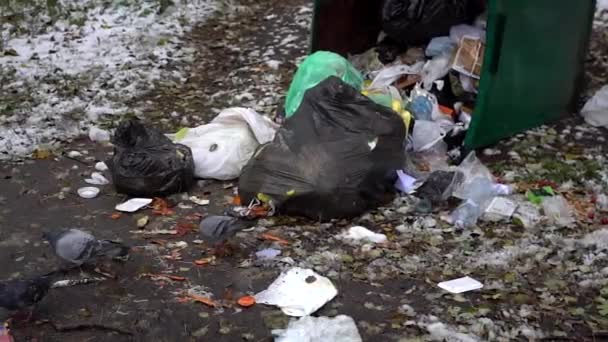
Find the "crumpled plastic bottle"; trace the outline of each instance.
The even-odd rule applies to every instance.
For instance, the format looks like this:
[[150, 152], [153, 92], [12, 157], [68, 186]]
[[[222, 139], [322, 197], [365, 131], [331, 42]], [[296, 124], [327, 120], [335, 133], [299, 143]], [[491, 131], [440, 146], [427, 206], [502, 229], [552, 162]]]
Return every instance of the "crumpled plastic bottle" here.
[[450, 215], [450, 220], [454, 226], [461, 229], [473, 226], [477, 223], [477, 221], [483, 212], [480, 205], [471, 200], [467, 200], [454, 210]]

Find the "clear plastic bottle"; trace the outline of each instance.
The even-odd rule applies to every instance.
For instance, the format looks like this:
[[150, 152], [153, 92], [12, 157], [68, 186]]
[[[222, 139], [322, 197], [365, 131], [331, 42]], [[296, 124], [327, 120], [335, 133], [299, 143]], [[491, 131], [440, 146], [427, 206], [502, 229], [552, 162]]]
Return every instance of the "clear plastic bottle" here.
[[451, 213], [450, 218], [452, 224], [459, 228], [465, 228], [474, 226], [477, 222], [482, 213], [481, 207], [476, 203], [470, 200], [468, 200], [463, 203]]

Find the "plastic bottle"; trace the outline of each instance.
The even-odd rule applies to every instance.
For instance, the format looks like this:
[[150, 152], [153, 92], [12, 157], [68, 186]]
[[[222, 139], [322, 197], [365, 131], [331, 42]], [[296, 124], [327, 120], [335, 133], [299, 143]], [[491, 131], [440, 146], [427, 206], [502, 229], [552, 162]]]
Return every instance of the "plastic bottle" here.
[[477, 222], [482, 213], [481, 207], [476, 203], [470, 200], [468, 200], [463, 203], [450, 214], [450, 219], [452, 224], [459, 228], [465, 228], [469, 227], [474, 226]]

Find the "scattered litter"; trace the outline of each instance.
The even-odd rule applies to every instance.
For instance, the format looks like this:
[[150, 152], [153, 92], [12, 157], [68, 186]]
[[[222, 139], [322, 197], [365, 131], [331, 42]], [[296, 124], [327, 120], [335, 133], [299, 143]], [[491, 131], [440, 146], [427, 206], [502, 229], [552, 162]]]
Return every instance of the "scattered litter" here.
[[480, 78], [482, 65], [485, 51], [485, 45], [481, 40], [481, 39], [469, 36], [465, 36], [460, 41], [459, 47], [456, 53], [454, 60], [453, 69], [461, 73], [466, 76], [478, 79]]
[[439, 283], [438, 286], [443, 289], [452, 293], [457, 294], [483, 288], [483, 284], [476, 280], [470, 277], [466, 276], [466, 277], [456, 279], [444, 282]]
[[137, 219], [137, 227], [139, 228], [143, 228], [148, 224], [149, 220], [149, 216], [145, 215]]
[[216, 259], [215, 255], [210, 257], [208, 257], [200, 259], [194, 261], [194, 264], [198, 266], [202, 266], [207, 265], [213, 263]]
[[95, 169], [98, 171], [103, 172], [108, 170], [109, 169], [107, 165], [103, 162], [97, 162], [95, 165]]
[[78, 195], [82, 198], [89, 199], [90, 199], [94, 198], [98, 196], [100, 192], [100, 189], [95, 187], [82, 187], [77, 190]]
[[506, 198], [502, 197], [494, 197], [486, 209], [484, 215], [485, 218], [491, 221], [499, 221], [503, 219], [507, 219], [511, 218], [517, 208], [517, 203]]
[[169, 249], [183, 249], [188, 247], [188, 243], [184, 241], [180, 241], [176, 242], [171, 242], [165, 245]]
[[306, 316], [312, 314], [336, 296], [338, 292], [336, 288], [328, 278], [321, 276], [312, 270], [295, 267], [283, 273], [265, 290], [255, 295], [256, 302], [261, 304], [274, 305], [278, 306], [286, 315], [293, 316]]
[[400, 192], [407, 194], [411, 194], [415, 191], [416, 187], [415, 185], [417, 180], [413, 177], [407, 174], [403, 171], [401, 170], [397, 170], [398, 179], [397, 180], [395, 186]]
[[67, 154], [68, 157], [71, 158], [75, 159], [76, 158], [82, 157], [82, 153], [77, 151], [69, 151]]
[[266, 260], [270, 260], [273, 259], [281, 254], [281, 250], [269, 248], [268, 249], [264, 249], [256, 252], [255, 254], [258, 259]]
[[255, 297], [251, 296], [243, 296], [238, 299], [237, 302], [241, 307], [250, 307], [256, 304], [256, 300]]
[[161, 274], [144, 273], [139, 276], [141, 277], [150, 277], [151, 279], [155, 281], [162, 280], [173, 281], [182, 282], [187, 280], [188, 279], [182, 276], [169, 275]]
[[106, 278], [86, 278], [82, 279], [71, 279], [55, 281], [52, 285], [51, 283], [51, 288], [61, 288], [74, 286], [79, 285], [83, 285], [92, 283], [99, 282], [106, 280]]
[[561, 227], [565, 227], [573, 225], [576, 222], [573, 216], [573, 211], [567, 200], [561, 196], [553, 196], [544, 198], [542, 205], [544, 213], [553, 223]]
[[129, 213], [135, 212], [147, 206], [152, 203], [153, 199], [147, 198], [132, 198], [125, 202], [116, 205], [115, 210], [123, 212], [131, 212]]
[[98, 172], [94, 172], [91, 174], [91, 178], [85, 179], [84, 181], [89, 184], [94, 185], [106, 185], [110, 183], [110, 181], [100, 173]]
[[131, 231], [129, 232], [133, 234], [146, 235], [177, 235], [178, 231], [176, 230], [158, 229], [156, 230], [143, 230]]
[[200, 206], [206, 206], [210, 204], [210, 201], [207, 199], [202, 199], [198, 197], [194, 196], [190, 196], [189, 199], [192, 202]]
[[360, 226], [355, 226], [344, 232], [339, 235], [339, 238], [349, 240], [378, 243], [384, 243], [388, 241], [386, 235], [382, 234], [375, 233], [364, 227]]
[[110, 134], [111, 133], [106, 130], [101, 129], [95, 126], [91, 126], [93, 127], [90, 127], [88, 135], [91, 141], [96, 142], [106, 142], [110, 141], [111, 137]]
[[584, 118], [587, 123], [593, 126], [598, 127], [608, 127], [608, 85], [604, 85], [590, 100], [589, 99], [581, 111], [581, 114]]
[[289, 241], [269, 233], [264, 233], [260, 235], [261, 239], [269, 241], [274, 241], [280, 244], [287, 245], [289, 244]]
[[286, 329], [280, 329], [272, 330], [272, 334], [276, 336], [275, 342], [361, 342], [363, 341], [359, 333], [356, 323], [351, 317], [344, 315], [341, 315], [331, 318], [323, 316], [317, 317], [306, 316], [296, 320], [292, 320]]

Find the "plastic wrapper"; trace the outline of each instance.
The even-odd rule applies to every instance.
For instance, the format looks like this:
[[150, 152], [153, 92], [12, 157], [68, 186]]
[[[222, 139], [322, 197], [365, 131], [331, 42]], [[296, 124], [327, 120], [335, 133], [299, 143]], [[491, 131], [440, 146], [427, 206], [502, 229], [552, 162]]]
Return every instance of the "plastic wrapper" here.
[[286, 118], [292, 116], [298, 109], [307, 90], [314, 87], [324, 80], [331, 76], [339, 77], [343, 81], [357, 90], [361, 90], [363, 83], [363, 77], [359, 71], [353, 67], [351, 63], [340, 55], [331, 52], [323, 51], [319, 51], [307, 57], [299, 67], [294, 77], [290, 86], [286, 97], [285, 108]]

